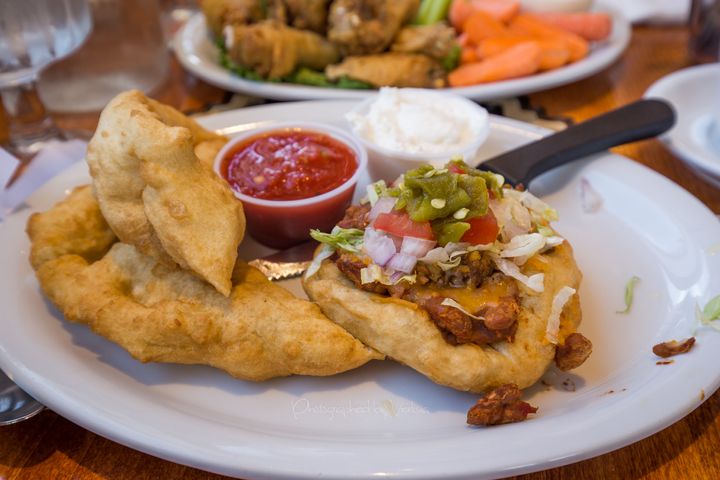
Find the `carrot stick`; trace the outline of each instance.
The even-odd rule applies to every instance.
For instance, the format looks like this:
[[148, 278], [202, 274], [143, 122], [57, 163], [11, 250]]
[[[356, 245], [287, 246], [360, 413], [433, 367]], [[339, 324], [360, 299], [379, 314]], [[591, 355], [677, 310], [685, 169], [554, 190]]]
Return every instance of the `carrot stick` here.
[[473, 5], [476, 10], [484, 11], [500, 21], [507, 23], [520, 12], [521, 5], [519, 1], [513, 0], [474, 0]]
[[569, 61], [570, 53], [568, 48], [564, 42], [559, 40], [549, 38], [535, 37], [524, 35], [508, 35], [508, 36], [488, 38], [480, 42], [476, 50], [477, 57], [481, 59], [490, 58], [502, 53], [515, 46], [524, 42], [533, 41], [537, 43], [541, 50], [541, 54], [539, 62], [539, 70], [542, 71], [550, 70], [564, 65]]
[[462, 48], [460, 62], [461, 65], [478, 62], [479, 60], [476, 49], [477, 48], [470, 46]]
[[448, 79], [451, 86], [456, 87], [503, 80], [530, 75], [538, 71], [541, 51], [536, 42], [524, 42], [513, 47], [500, 54], [480, 62], [463, 65], [449, 73]]
[[487, 38], [501, 36], [507, 33], [507, 29], [504, 24], [487, 13], [481, 11], [477, 11], [470, 16], [466, 21], [463, 27], [463, 31], [467, 35], [470, 42], [478, 44], [483, 40]]
[[543, 22], [531, 14], [520, 14], [511, 21], [509, 28], [510, 31], [517, 34], [524, 34], [549, 39], [553, 39], [563, 41], [566, 45], [570, 54], [570, 61], [573, 62], [582, 59], [588, 54], [589, 48], [588, 42], [579, 36]]
[[589, 41], [602, 41], [609, 37], [612, 29], [612, 19], [607, 13], [595, 12], [582, 12], [562, 13], [538, 12], [533, 15], [540, 20], [546, 23], [575, 34]]

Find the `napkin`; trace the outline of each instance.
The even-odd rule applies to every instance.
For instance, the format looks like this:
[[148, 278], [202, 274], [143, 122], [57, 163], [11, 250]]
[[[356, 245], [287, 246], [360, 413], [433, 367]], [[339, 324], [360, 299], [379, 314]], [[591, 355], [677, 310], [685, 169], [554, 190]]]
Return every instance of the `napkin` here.
[[676, 24], [688, 22], [691, 0], [595, 0], [596, 9], [600, 11], [605, 10], [615, 11], [620, 13], [626, 18], [633, 23], [645, 23]]
[[[67, 141], [57, 141], [51, 142], [33, 158], [21, 176], [8, 188], [0, 191], [0, 221], [22, 204], [29, 196], [49, 180], [73, 164], [83, 159], [87, 149], [87, 143], [80, 140], [71, 140]], [[9, 177], [18, 165], [18, 160], [5, 150], [0, 149], [0, 185], [5, 185]], [[4, 176], [8, 170], [10, 172], [6, 179]]]

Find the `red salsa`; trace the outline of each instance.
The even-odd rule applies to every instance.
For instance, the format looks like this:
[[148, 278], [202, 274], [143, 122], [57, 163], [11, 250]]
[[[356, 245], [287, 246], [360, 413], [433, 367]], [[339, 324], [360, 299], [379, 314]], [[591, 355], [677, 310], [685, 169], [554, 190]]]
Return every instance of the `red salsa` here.
[[221, 172], [233, 189], [241, 193], [255, 198], [271, 200], [293, 200], [313, 197], [335, 189], [352, 177], [359, 165], [353, 149], [323, 133], [305, 130], [279, 130], [253, 136], [240, 143], [222, 159]]

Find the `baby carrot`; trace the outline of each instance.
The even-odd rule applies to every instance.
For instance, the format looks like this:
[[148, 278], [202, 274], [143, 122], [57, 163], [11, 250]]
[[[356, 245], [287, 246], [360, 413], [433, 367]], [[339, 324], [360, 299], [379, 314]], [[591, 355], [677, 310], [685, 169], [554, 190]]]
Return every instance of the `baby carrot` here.
[[516, 0], [454, 0], [450, 7], [449, 14], [449, 18], [451, 25], [459, 31], [461, 30], [465, 22], [471, 15], [477, 11], [483, 11], [503, 22], [507, 22], [520, 12], [520, 2]]
[[539, 12], [534, 14], [538, 19], [546, 23], [575, 34], [589, 41], [602, 41], [609, 37], [612, 29], [612, 19], [607, 13], [597, 12], [583, 12], [561, 13]]
[[545, 38], [559, 40], [565, 43], [570, 53], [570, 61], [573, 62], [581, 59], [585, 57], [589, 50], [588, 42], [579, 36], [546, 23], [531, 14], [519, 14], [510, 22], [509, 29], [513, 33], [530, 35]]
[[475, 11], [466, 21], [463, 27], [463, 31], [467, 35], [470, 42], [478, 44], [484, 39], [492, 37], [501, 36], [508, 32], [504, 24], [487, 13], [482, 11]]
[[476, 62], [479, 60], [476, 49], [477, 48], [470, 46], [462, 48], [461, 52], [460, 63], [462, 65]]
[[508, 36], [495, 37], [486, 39], [481, 42], [476, 49], [477, 57], [484, 59], [492, 57], [504, 52], [513, 47], [524, 42], [533, 41], [537, 43], [541, 50], [539, 65], [539, 70], [542, 71], [550, 70], [564, 65], [569, 61], [570, 53], [565, 43], [559, 40], [549, 38], [535, 37], [527, 35], [506, 35]]
[[448, 75], [449, 84], [454, 87], [465, 86], [509, 79], [533, 74], [538, 70], [541, 50], [536, 42], [523, 42], [495, 56], [479, 62], [462, 65]]

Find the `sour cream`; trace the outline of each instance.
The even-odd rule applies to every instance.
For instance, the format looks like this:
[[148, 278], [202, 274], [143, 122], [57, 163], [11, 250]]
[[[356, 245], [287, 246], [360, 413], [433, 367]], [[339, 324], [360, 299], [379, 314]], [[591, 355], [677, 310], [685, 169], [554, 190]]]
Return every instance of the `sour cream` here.
[[415, 89], [381, 88], [376, 98], [363, 109], [349, 112], [346, 116], [356, 134], [372, 144], [391, 151], [414, 154], [443, 154], [460, 150], [477, 142], [478, 138], [483, 137], [488, 127], [488, 114], [483, 108], [464, 98], [446, 94]]

